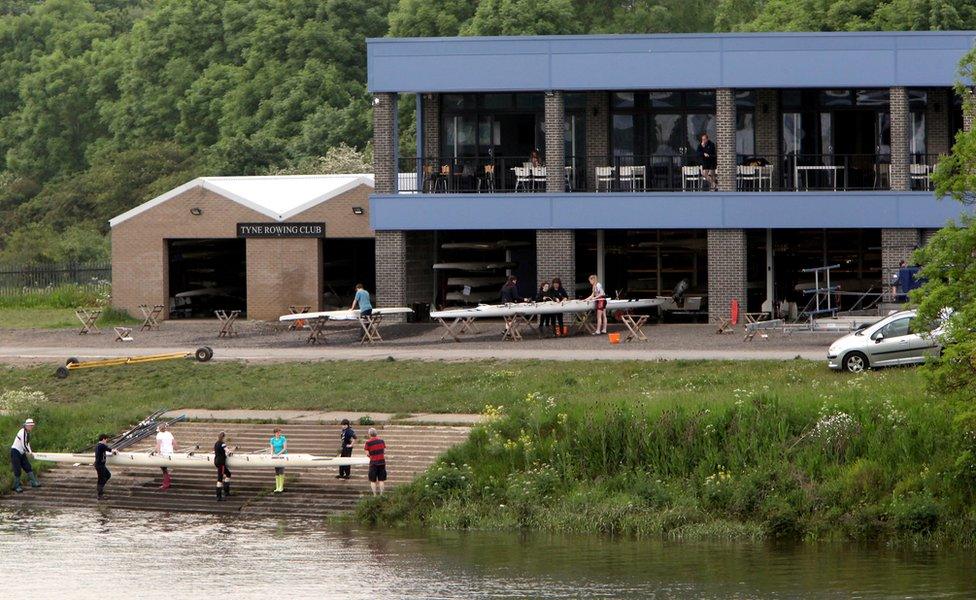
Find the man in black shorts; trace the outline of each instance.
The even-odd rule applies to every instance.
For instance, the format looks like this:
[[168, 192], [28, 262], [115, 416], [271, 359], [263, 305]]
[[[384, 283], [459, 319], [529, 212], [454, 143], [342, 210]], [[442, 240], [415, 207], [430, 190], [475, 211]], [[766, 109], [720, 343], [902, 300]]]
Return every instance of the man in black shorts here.
[[[341, 422], [340, 443], [340, 457], [351, 457], [354, 444], [358, 439], [354, 430], [351, 428], [349, 419], [343, 419]], [[349, 479], [351, 474], [351, 467], [347, 465], [339, 466], [339, 473], [336, 478], [343, 479]]]
[[378, 437], [375, 427], [368, 430], [368, 439], [365, 444], [365, 450], [370, 460], [368, 476], [373, 495], [382, 495], [384, 492], [384, 483], [387, 477], [385, 458], [385, 444], [383, 440]]
[[106, 455], [110, 453], [114, 455], [118, 453], [110, 447], [107, 442], [110, 437], [106, 434], [101, 434], [98, 439], [98, 443], [95, 450], [95, 460], [94, 464], [97, 474], [97, 500], [104, 500], [104, 488], [106, 484], [111, 477], [111, 474], [106, 464]]
[[213, 463], [217, 470], [216, 495], [217, 501], [221, 501], [230, 496], [230, 483], [231, 473], [227, 466], [227, 447], [225, 441], [225, 432], [219, 432], [217, 441], [214, 446], [214, 461]]

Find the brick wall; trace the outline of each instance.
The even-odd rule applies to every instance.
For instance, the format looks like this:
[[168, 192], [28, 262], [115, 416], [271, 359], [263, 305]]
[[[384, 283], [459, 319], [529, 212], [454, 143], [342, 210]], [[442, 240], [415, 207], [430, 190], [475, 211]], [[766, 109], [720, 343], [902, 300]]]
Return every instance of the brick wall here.
[[726, 88], [716, 89], [716, 127], [717, 175], [720, 190], [727, 191], [734, 191], [736, 182], [736, 149], [735, 145], [736, 125], [736, 113], [733, 90]]
[[570, 289], [576, 278], [575, 249], [575, 232], [571, 230], [536, 230], [536, 243], [537, 279], [541, 281], [559, 277], [565, 286]]
[[882, 260], [882, 284], [886, 292], [893, 277], [897, 275], [900, 260], [910, 261], [911, 256], [921, 241], [918, 229], [891, 229], [887, 228], [881, 230]]
[[[432, 267], [435, 254], [435, 237], [433, 232], [393, 231], [377, 231], [375, 248], [376, 260], [376, 289], [377, 305], [383, 307], [394, 307], [409, 306], [415, 302], [432, 302], [435, 282], [435, 273]], [[391, 320], [402, 320], [397, 317]]]
[[967, 89], [963, 97], [963, 131], [967, 132], [972, 130], [974, 117], [971, 110], [967, 110], [967, 105], [972, 103], [973, 97], [972, 89]]
[[375, 99], [373, 107], [373, 138], [375, 190], [377, 194], [392, 194], [397, 192], [397, 176], [398, 168], [396, 159], [397, 151], [397, 95], [392, 93], [380, 93], [375, 95]]
[[731, 299], [737, 299], [740, 305], [740, 311], [746, 311], [746, 285], [747, 281], [746, 258], [746, 235], [743, 229], [710, 229], [707, 233], [707, 246], [708, 306], [710, 319], [729, 316]]
[[[196, 187], [119, 224], [111, 230], [113, 279], [112, 304], [116, 308], [137, 316], [139, 304], [169, 304], [167, 239], [236, 238], [236, 225], [240, 222], [276, 222], [270, 218], [201, 187]], [[286, 312], [289, 305], [308, 304], [315, 309], [320, 307], [323, 287], [321, 245], [319, 239], [272, 240], [250, 239], [245, 242], [247, 265], [247, 316], [253, 319], [275, 319]], [[369, 186], [361, 186], [297, 215], [288, 221], [326, 222], [327, 237], [372, 237], [367, 215], [354, 215], [352, 206], [368, 207]], [[201, 208], [201, 216], [190, 215], [190, 208]]]
[[440, 94], [424, 94], [422, 100], [423, 106], [424, 132], [424, 158], [439, 158], [440, 154]]
[[609, 131], [609, 96], [607, 92], [586, 92], [585, 134], [586, 170], [585, 181], [588, 190], [595, 190], [595, 167], [607, 165], [610, 150]]
[[393, 307], [406, 305], [406, 231], [376, 231], [375, 238], [376, 298], [378, 306], [388, 306]]
[[558, 91], [546, 92], [545, 99], [545, 115], [544, 119], [545, 133], [545, 161], [547, 172], [546, 192], [565, 192], [565, 133], [564, 129], [565, 125], [564, 98], [563, 93]]
[[927, 91], [927, 101], [925, 117], [926, 129], [926, 152], [931, 155], [948, 154], [951, 145], [948, 128], [948, 117], [949, 97], [948, 90], [944, 88], [932, 88]]
[[926, 245], [930, 242], [932, 238], [938, 231], [937, 229], [923, 229], [919, 231], [920, 239], [920, 243], [922, 246]]
[[778, 158], [781, 139], [780, 130], [779, 95], [777, 90], [767, 89], [756, 90], [755, 125], [755, 142], [756, 154], [765, 158], [773, 168], [772, 181], [778, 182], [781, 162]]
[[908, 99], [907, 88], [903, 87], [891, 87], [890, 93], [891, 141], [891, 162], [890, 173], [891, 189], [895, 191], [904, 191], [909, 189], [910, 182], [908, 169], [909, 159], [909, 150], [908, 145], [910, 124], [909, 119]]

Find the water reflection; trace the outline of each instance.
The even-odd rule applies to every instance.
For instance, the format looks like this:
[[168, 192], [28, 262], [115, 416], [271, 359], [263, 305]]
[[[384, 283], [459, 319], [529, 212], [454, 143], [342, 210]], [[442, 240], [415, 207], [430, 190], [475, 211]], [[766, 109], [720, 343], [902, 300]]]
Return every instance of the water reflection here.
[[355, 527], [296, 520], [248, 520], [222, 517], [104, 511], [64, 512], [0, 512], [0, 573], [31, 573], [30, 598], [85, 598], [126, 597], [178, 599], [217, 596], [265, 600], [269, 597], [364, 598], [696, 598], [972, 598], [976, 584], [973, 553], [891, 550], [834, 545], [776, 547], [752, 544], [694, 544], [578, 537], [484, 533], [371, 531]]

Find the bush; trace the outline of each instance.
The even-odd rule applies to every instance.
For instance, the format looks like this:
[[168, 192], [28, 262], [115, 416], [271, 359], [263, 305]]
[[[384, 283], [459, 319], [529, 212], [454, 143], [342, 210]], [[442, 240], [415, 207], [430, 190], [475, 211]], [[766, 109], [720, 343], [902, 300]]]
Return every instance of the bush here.
[[896, 500], [892, 503], [892, 513], [895, 525], [901, 531], [914, 534], [929, 534], [935, 531], [939, 523], [941, 512], [940, 506], [932, 497], [923, 495], [916, 495]]

